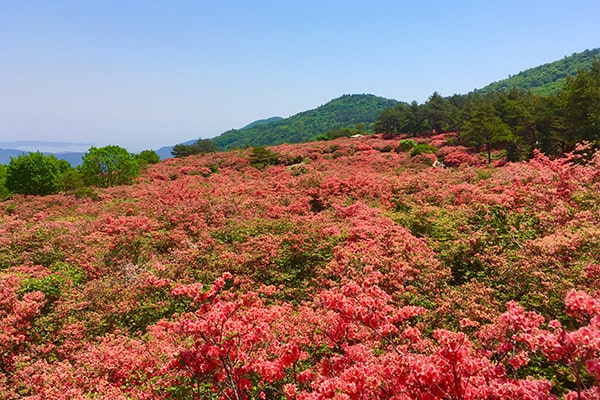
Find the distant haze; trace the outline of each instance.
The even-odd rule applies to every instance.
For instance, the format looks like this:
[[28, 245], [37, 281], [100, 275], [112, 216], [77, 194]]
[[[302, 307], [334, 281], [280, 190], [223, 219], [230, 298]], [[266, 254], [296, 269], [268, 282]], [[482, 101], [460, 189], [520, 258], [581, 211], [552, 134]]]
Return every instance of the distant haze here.
[[0, 141], [0, 149], [12, 149], [30, 152], [35, 152], [35, 151], [56, 153], [65, 152], [85, 152], [93, 145], [91, 144], [60, 142], [32, 141], [18, 141], [4, 142]]

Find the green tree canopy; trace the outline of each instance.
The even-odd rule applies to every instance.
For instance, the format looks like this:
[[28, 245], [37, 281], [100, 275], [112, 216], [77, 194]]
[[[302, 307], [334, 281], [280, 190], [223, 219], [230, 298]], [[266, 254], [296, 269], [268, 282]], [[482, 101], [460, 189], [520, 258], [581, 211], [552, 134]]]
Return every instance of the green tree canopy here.
[[419, 105], [416, 101], [412, 101], [407, 109], [407, 116], [403, 130], [415, 136], [419, 133], [427, 130], [427, 122], [424, 115], [423, 111], [423, 107]]
[[269, 146], [285, 143], [297, 143], [314, 140], [318, 137], [340, 128], [356, 126], [362, 122], [367, 128], [373, 123], [384, 109], [392, 107], [399, 102], [371, 95], [344, 95], [325, 104], [315, 109], [305, 111], [284, 119], [268, 120], [268, 123], [252, 124], [246, 128], [230, 130], [212, 139], [219, 149], [226, 150], [237, 148], [242, 149], [250, 147]]
[[465, 129], [461, 135], [461, 139], [472, 145], [479, 147], [484, 145], [487, 153], [488, 163], [491, 163], [491, 154], [492, 146], [496, 144], [514, 142], [515, 138], [510, 128], [502, 120], [497, 114], [495, 109], [492, 104], [485, 102], [477, 105], [475, 109], [471, 112], [469, 120], [465, 123]]
[[249, 156], [249, 160], [251, 165], [259, 169], [263, 169], [271, 165], [275, 165], [279, 164], [279, 154], [276, 153], [262, 146], [260, 146], [252, 149]]
[[537, 95], [556, 95], [563, 89], [568, 77], [573, 77], [582, 69], [590, 69], [592, 65], [600, 59], [600, 48], [590, 50], [586, 50], [579, 53], [575, 53], [560, 60], [534, 67], [521, 72], [506, 79], [492, 83], [477, 91], [480, 93], [496, 93], [508, 91], [512, 88], [516, 88], [520, 90], [527, 90]]
[[91, 147], [83, 157], [83, 164], [79, 167], [86, 184], [104, 187], [126, 184], [130, 184], [139, 174], [139, 165], [135, 157], [122, 147], [114, 145], [110, 145], [101, 148]]
[[181, 144], [175, 146], [171, 152], [172, 156], [179, 158], [186, 157], [191, 155], [215, 152], [218, 150], [217, 147], [213, 141], [209, 139], [198, 139], [197, 141], [189, 145]]
[[375, 132], [384, 134], [384, 136], [390, 136], [402, 132], [405, 122], [407, 114], [406, 108], [409, 107], [401, 103], [395, 106], [382, 111], [374, 124]]
[[428, 121], [431, 131], [439, 133], [455, 128], [454, 127], [453, 121], [457, 112], [456, 108], [450, 101], [443, 97], [438, 92], [434, 92], [422, 107], [422, 111], [424, 118]]
[[9, 194], [8, 188], [7, 190], [6, 185], [7, 166], [3, 164], [0, 164], [0, 199], [7, 197]]
[[410, 105], [405, 103], [399, 103], [393, 107], [383, 110], [380, 114], [374, 125], [376, 132], [391, 135], [398, 133], [409, 133], [415, 136], [419, 133], [428, 130], [427, 123], [424, 113], [424, 107], [413, 101]]
[[593, 142], [600, 141], [600, 61], [594, 64], [590, 70], [580, 70], [574, 78], [567, 78], [567, 82], [564, 89], [559, 96], [559, 103], [562, 109], [562, 128], [568, 143], [571, 145], [584, 140]]
[[51, 155], [45, 155], [38, 151], [20, 155], [16, 158], [12, 158], [6, 169], [6, 188], [10, 191], [16, 193], [34, 195], [47, 195], [58, 191], [57, 180], [61, 174], [70, 168], [70, 164]]
[[135, 156], [138, 161], [139, 164], [142, 165], [152, 164], [156, 164], [160, 162], [160, 156], [153, 150], [144, 150]]

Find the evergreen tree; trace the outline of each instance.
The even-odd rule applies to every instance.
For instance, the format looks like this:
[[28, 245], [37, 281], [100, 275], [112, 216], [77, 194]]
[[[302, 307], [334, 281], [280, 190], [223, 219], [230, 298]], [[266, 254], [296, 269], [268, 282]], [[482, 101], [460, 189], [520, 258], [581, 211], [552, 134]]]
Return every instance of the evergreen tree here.
[[594, 64], [590, 70], [580, 70], [574, 78], [568, 78], [564, 89], [559, 96], [559, 103], [562, 110], [561, 117], [561, 129], [565, 135], [564, 139], [569, 145], [573, 145], [578, 142], [585, 141], [595, 142], [600, 141], [600, 61]]
[[424, 118], [428, 121], [431, 132], [439, 133], [446, 131], [454, 127], [452, 121], [455, 116], [456, 111], [454, 106], [446, 99], [441, 96], [438, 92], [434, 92], [423, 106], [422, 110]]
[[412, 101], [410, 105], [407, 110], [407, 117], [405, 122], [404, 129], [406, 132], [416, 136], [417, 134], [427, 130], [427, 122], [425, 117], [423, 114], [423, 107], [416, 102], [417, 101]]
[[405, 125], [407, 114], [405, 104], [401, 103], [393, 107], [389, 108], [382, 111], [374, 124], [375, 132], [382, 133], [384, 137], [390, 138], [394, 135], [402, 132]]
[[488, 165], [491, 162], [491, 156], [492, 146], [501, 143], [514, 143], [515, 137], [508, 125], [505, 124], [497, 114], [495, 109], [491, 103], [481, 103], [471, 113], [470, 118], [467, 122], [464, 130], [461, 135], [461, 139], [472, 145], [479, 147], [484, 146], [487, 154]]
[[174, 157], [179, 158], [186, 157], [191, 155], [215, 152], [218, 150], [217, 147], [213, 141], [209, 139], [198, 139], [197, 141], [189, 145], [181, 144], [175, 146], [171, 152]]

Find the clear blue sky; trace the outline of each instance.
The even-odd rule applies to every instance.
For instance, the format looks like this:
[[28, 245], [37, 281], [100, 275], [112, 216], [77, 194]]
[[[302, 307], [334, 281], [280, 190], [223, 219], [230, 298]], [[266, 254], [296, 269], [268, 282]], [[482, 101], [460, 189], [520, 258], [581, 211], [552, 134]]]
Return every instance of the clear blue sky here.
[[97, 145], [118, 144], [134, 151], [174, 144], [185, 140], [212, 137], [256, 120], [273, 116], [287, 116], [316, 107], [344, 94], [369, 93], [399, 100], [424, 102], [435, 90], [444, 95], [467, 92], [526, 69], [578, 52], [600, 47], [600, 0], [490, 0], [454, 1], [256, 0], [137, 1], [119, 0], [0, 0], [0, 142], [25, 139], [79, 142]]

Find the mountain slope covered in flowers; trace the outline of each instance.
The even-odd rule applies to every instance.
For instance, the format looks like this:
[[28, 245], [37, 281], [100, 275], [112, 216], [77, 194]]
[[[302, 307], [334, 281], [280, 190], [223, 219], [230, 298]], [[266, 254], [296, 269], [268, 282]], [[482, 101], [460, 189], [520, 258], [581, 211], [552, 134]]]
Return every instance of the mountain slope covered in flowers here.
[[[62, 195], [14, 197], [0, 207], [0, 397], [7, 399], [390, 399], [594, 399], [600, 397], [600, 155], [583, 146], [559, 159], [550, 159], [539, 153], [529, 162], [485, 164], [479, 153], [451, 145], [451, 134], [417, 139], [435, 147], [438, 155], [406, 153], [395, 140], [384, 140], [377, 136], [273, 147], [277, 165], [252, 164], [252, 149], [169, 160], [149, 167], [135, 185], [97, 190], [97, 198]], [[436, 157], [443, 158], [447, 168], [432, 167]]]

